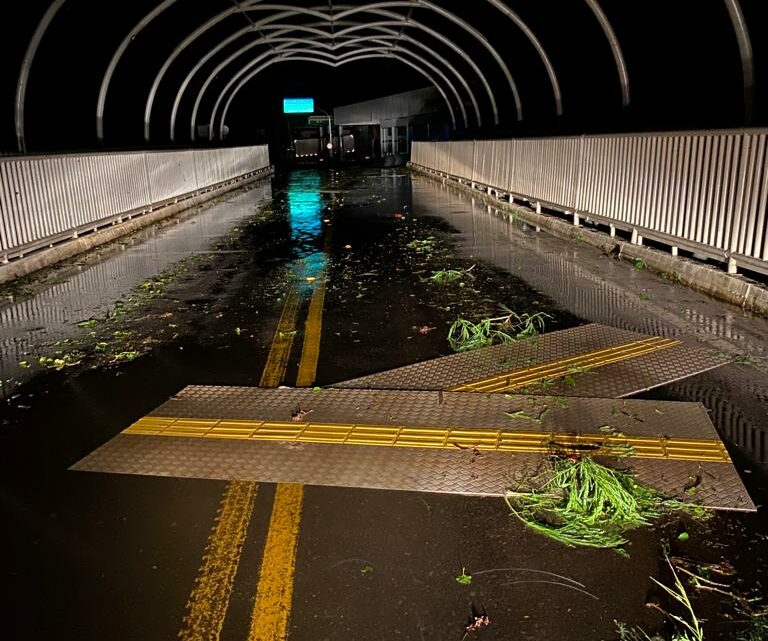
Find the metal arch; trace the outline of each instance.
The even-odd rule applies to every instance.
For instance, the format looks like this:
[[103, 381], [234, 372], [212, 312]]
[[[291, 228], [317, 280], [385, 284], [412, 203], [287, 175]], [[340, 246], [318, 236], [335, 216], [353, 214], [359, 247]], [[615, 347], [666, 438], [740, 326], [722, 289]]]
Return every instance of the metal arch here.
[[[156, 75], [150, 90], [145, 107], [144, 124], [144, 130], [145, 142], [149, 142], [150, 138], [150, 131], [149, 131], [152, 108], [157, 91], [162, 80], [170, 66], [181, 53], [185, 49], [201, 35], [214, 26], [228, 17], [235, 14], [243, 12], [243, 7], [239, 4], [223, 11], [205, 22], [182, 41], [171, 53], [167, 58]], [[262, 0], [249, 0], [249, 6], [264, 1]]]
[[[353, 26], [340, 31], [337, 36], [360, 29], [391, 25], [396, 26], [412, 26], [422, 30], [439, 40], [453, 50], [464, 60], [468, 63], [477, 74], [488, 93], [496, 125], [500, 122], [495, 97], [485, 76], [477, 66], [465, 52], [441, 34], [418, 22], [405, 19], [400, 14], [375, 8], [369, 12], [386, 17], [399, 19], [395, 21], [377, 21], [369, 24], [352, 22]], [[183, 95], [192, 79], [207, 61], [229, 44], [249, 31], [255, 31], [257, 27], [267, 26], [274, 18], [270, 17], [257, 23], [250, 29], [242, 29], [224, 40], [214, 47], [197, 62], [184, 79], [175, 97], [171, 113], [170, 128], [171, 140], [175, 141], [176, 121], [178, 111]], [[262, 41], [258, 40], [243, 47], [229, 57], [223, 64], [225, 65], [241, 53], [258, 44]], [[149, 116], [152, 106], [148, 102], [148, 108], [145, 112], [145, 138], [148, 134], [150, 125]], [[478, 116], [479, 110], [473, 94], [460, 74], [457, 74], [469, 92]], [[404, 33], [403, 38], [424, 48], [425, 46]], [[301, 8], [297, 8], [289, 17], [305, 13]], [[334, 20], [334, 23], [345, 24], [351, 21]], [[252, 8], [261, 10], [269, 7], [262, 6]], [[200, 103], [196, 100], [195, 115]], [[221, 70], [222, 66], [218, 66], [214, 74]], [[238, 75], [247, 71], [248, 65]], [[431, 52], [439, 59], [438, 53]], [[300, 26], [296, 25], [295, 29], [300, 30]], [[194, 131], [191, 138], [194, 140]]]
[[446, 95], [440, 86], [436, 84], [429, 74], [416, 66], [406, 59], [401, 58], [395, 54], [390, 53], [386, 54], [369, 54], [344, 60], [344, 61], [336, 63], [320, 58], [314, 58], [307, 56], [290, 56], [274, 58], [264, 63], [240, 82], [228, 99], [222, 112], [220, 133], [220, 137], [223, 137], [223, 130], [229, 108], [236, 95], [245, 84], [264, 69], [275, 63], [289, 61], [303, 61], [319, 63], [334, 67], [366, 59], [377, 58], [394, 58], [410, 66], [423, 75], [432, 83], [441, 95], [449, 111], [453, 128], [456, 128], [455, 114]]
[[54, 17], [66, 0], [54, 0], [43, 15], [29, 43], [23, 59], [17, 84], [15, 100], [15, 128], [19, 153], [26, 154], [25, 126], [25, 114], [26, 92], [30, 71], [40, 43]]
[[[323, 51], [317, 51], [305, 48], [294, 49], [293, 52], [311, 52], [316, 55], [323, 56], [339, 61], [349, 57], [371, 52], [380, 52], [401, 51], [418, 57], [418, 55], [404, 49], [392, 49], [387, 41], [383, 41], [384, 49], [380, 47], [358, 49], [337, 55]], [[285, 39], [285, 43], [274, 49], [262, 53], [249, 62], [248, 69], [270, 55], [281, 52], [295, 45], [311, 40], [314, 45], [333, 50], [341, 46], [349, 46], [348, 42], [335, 45], [318, 42], [314, 39], [299, 40], [295, 38]], [[419, 62], [436, 74], [447, 84], [456, 99], [461, 111], [465, 128], [468, 124], [467, 113], [460, 95], [453, 84], [440, 69], [425, 60], [419, 58]], [[243, 74], [239, 72], [222, 91], [214, 106], [210, 118], [210, 131], [214, 132], [216, 115], [222, 99], [228, 90]], [[190, 123], [191, 131], [195, 130], [197, 110], [194, 109]], [[364, 40], [370, 42], [376, 42], [377, 38], [359, 38], [356, 40]], [[202, 94], [197, 97], [201, 98]], [[199, 103], [194, 106], [198, 107]]]
[[738, 43], [742, 67], [744, 95], [745, 124], [750, 124], [752, 119], [754, 95], [754, 78], [753, 55], [751, 41], [742, 10], [738, 0], [724, 0], [730, 17]]
[[600, 6], [597, 0], [585, 0], [587, 4], [592, 11], [599, 23], [610, 45], [619, 77], [622, 94], [622, 103], [624, 108], [628, 107], [630, 103], [630, 89], [628, 73], [622, 50], [619, 42], [610, 22]]
[[411, 8], [428, 8], [452, 22], [473, 36], [490, 54], [500, 67], [511, 89], [515, 103], [518, 121], [522, 121], [522, 107], [518, 89], [509, 69], [500, 55], [484, 36], [466, 21], [441, 7], [426, 0], [386, 0], [388, 1], [354, 7], [342, 11], [334, 16], [334, 21], [359, 13], [379, 8], [387, 8], [399, 6]]
[[[331, 38], [332, 34], [311, 25], [292, 25], [288, 26], [271, 24], [267, 28], [277, 30], [274, 35], [265, 36], [246, 45], [234, 52], [212, 70], [198, 92], [192, 112], [191, 124], [191, 136], [193, 140], [197, 116], [202, 99], [210, 84], [226, 65], [251, 48], [271, 42], [292, 42], [297, 45], [303, 41], [296, 38], [282, 38], [284, 34], [299, 31], [305, 31], [316, 34], [322, 38]], [[413, 39], [413, 44], [420, 47], [431, 54], [454, 74], [468, 94], [473, 106], [478, 127], [483, 124], [476, 97], [464, 78], [449, 61], [422, 43]], [[410, 54], [444, 78], [460, 105], [466, 126], [467, 118], [463, 102], [458, 92], [452, 84], [443, 74], [426, 60], [417, 54], [404, 47], [397, 46], [397, 50]], [[221, 102], [221, 98], [237, 79], [264, 57], [259, 56], [249, 61], [247, 65], [238, 71], [220, 95], [212, 112], [210, 120], [214, 121], [216, 112]], [[347, 29], [345, 34], [334, 34], [334, 38], [345, 37], [354, 30], [373, 29], [384, 32], [391, 40], [401, 37], [396, 31], [382, 27], [372, 27], [366, 24], [361, 24], [352, 29]], [[332, 45], [315, 41], [318, 46], [331, 49], [349, 46], [358, 42], [371, 40], [370, 36]], [[384, 36], [379, 36], [378, 41], [383, 45]], [[190, 72], [189, 79], [197, 67]], [[411, 41], [410, 37], [406, 37], [406, 41]], [[175, 112], [173, 123], [175, 130]]]
[[[168, 57], [157, 74], [150, 90], [146, 105], [144, 119], [145, 139], [148, 143], [152, 106], [160, 84], [168, 69], [181, 52], [206, 31], [234, 13], [245, 12], [255, 7], [264, 0], [249, 0], [216, 15], [205, 22], [179, 44]], [[499, 63], [509, 83], [514, 96], [518, 121], [522, 119], [522, 109], [518, 91], [509, 71], [497, 52], [479, 32], [453, 14], [422, 0], [397, 0], [393, 2], [387, 2], [348, 9], [346, 15], [351, 15], [364, 9], [368, 12], [382, 14], [381, 7], [396, 6], [414, 7], [419, 6], [436, 9], [438, 13], [449, 18], [471, 34], [487, 48]], [[438, 33], [425, 25], [395, 13], [403, 22], [434, 34]], [[338, 22], [344, 16], [340, 14], [333, 16], [322, 14], [321, 17], [332, 23]], [[494, 105], [494, 117], [497, 125], [499, 120], [494, 98], [492, 98]], [[312, 10], [298, 8], [294, 9], [299, 13], [307, 13]], [[490, 87], [484, 79], [484, 84], [490, 95]], [[473, 70], [479, 72], [477, 66], [472, 62]], [[285, 5], [278, 5], [277, 9], [282, 9]], [[258, 8], [267, 9], [266, 5]], [[444, 42], [444, 37], [438, 37]]]
[[[397, 39], [395, 41], [403, 40], [412, 44], [432, 54], [436, 59], [444, 64], [456, 77], [467, 93], [472, 104], [478, 127], [482, 127], [482, 119], [477, 99], [473, 91], [464, 77], [449, 61], [439, 54], [423, 43], [405, 34], [383, 27], [375, 27], [376, 30]], [[404, 52], [413, 53], [403, 47], [397, 46], [397, 49]], [[360, 25], [360, 29], [372, 29], [371, 25]], [[339, 33], [336, 37], [342, 37]]]
[[515, 23], [525, 35], [536, 50], [546, 69], [554, 95], [556, 109], [556, 113], [559, 117], [563, 115], [562, 97], [561, 91], [555, 70], [543, 46], [533, 32], [521, 18], [505, 4], [499, 0], [486, 0]]
[[123, 54], [130, 44], [141, 31], [159, 15], [176, 2], [178, 0], [165, 0], [142, 18], [126, 36], [119, 45], [112, 57], [102, 79], [97, 102], [96, 117], [96, 131], [99, 142], [103, 142], [104, 138], [104, 133], [103, 118], [107, 95], [112, 76]]
[[[281, 35], [299, 30], [312, 32], [324, 38], [332, 38], [331, 34], [314, 27], [305, 25], [293, 25], [286, 27], [279, 25], [268, 25], [270, 29], [280, 27], [275, 36], [264, 36], [246, 45], [233, 53], [213, 69], [199, 90], [194, 104], [190, 121], [190, 136], [194, 141], [197, 116], [202, 99], [210, 84], [223, 68], [246, 51], [256, 46], [273, 42], [284, 42], [296, 44], [301, 44], [302, 40], [295, 38], [282, 38]], [[418, 54], [399, 46], [398, 50], [413, 56], [420, 62], [440, 76], [449, 87], [454, 95], [461, 109], [465, 125], [468, 126], [467, 114], [461, 97], [453, 84], [440, 70]], [[260, 62], [266, 55], [262, 54], [248, 61], [246, 66], [240, 69], [222, 92], [214, 107], [211, 119], [212, 124], [222, 96], [231, 87], [233, 83], [249, 69]], [[455, 69], [443, 58], [427, 48], [433, 55], [455, 73], [469, 93], [475, 109], [475, 114], [480, 124], [481, 120], [478, 106], [475, 98], [467, 83]], [[316, 38], [311, 40], [321, 47], [334, 49], [341, 45], [336, 46], [318, 42]], [[184, 84], [177, 95], [174, 107], [178, 107], [183, 90], [188, 85]], [[177, 112], [174, 108], [171, 121], [172, 133], [175, 132], [175, 121]], [[197, 64], [187, 77], [185, 83], [189, 81], [194, 73], [200, 68]], [[368, 29], [368, 25], [359, 25], [360, 29]], [[343, 46], [350, 46], [347, 41]]]
[[[438, 32], [420, 23], [415, 23], [410, 20], [404, 22], [400, 21], [391, 20], [387, 21], [377, 21], [364, 25], [370, 28], [382, 26], [401, 26], [404, 24], [418, 28], [424, 31], [435, 38], [458, 54], [462, 60], [468, 64], [476, 74], [488, 95], [494, 117], [494, 124], [499, 125], [499, 114], [495, 96], [489, 82], [481, 70], [468, 54], [450, 40]], [[401, 17], [397, 13], [381, 10], [378, 10], [370, 12], [387, 17]], [[420, 42], [403, 33], [402, 38], [414, 43]], [[337, 35], [341, 35], [347, 32], [351, 32], [355, 27], [349, 27], [338, 32]], [[336, 21], [340, 24], [345, 24], [347, 21]]]

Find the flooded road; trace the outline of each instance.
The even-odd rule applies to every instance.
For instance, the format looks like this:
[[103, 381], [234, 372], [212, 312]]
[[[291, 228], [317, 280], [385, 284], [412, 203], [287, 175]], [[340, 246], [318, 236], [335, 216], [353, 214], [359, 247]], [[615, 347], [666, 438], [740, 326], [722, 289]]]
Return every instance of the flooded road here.
[[131, 289], [183, 259], [209, 249], [213, 241], [223, 235], [272, 195], [270, 183], [261, 183], [248, 190], [196, 209], [191, 217], [187, 214], [169, 226], [153, 227], [130, 238], [101, 249], [89, 259], [69, 264], [52, 277], [55, 282], [32, 297], [21, 294], [19, 302], [0, 302], [0, 378], [5, 384], [0, 391], [8, 387], [9, 379], [22, 380], [29, 378], [29, 373], [18, 362], [36, 360], [36, 346], [74, 338], [84, 333], [78, 323], [113, 312], [116, 302], [127, 296]]
[[[4, 633], [8, 638], [117, 639], [265, 639], [255, 623], [269, 549], [287, 554], [295, 546], [294, 564], [284, 567], [278, 553], [276, 585], [289, 586], [284, 632], [290, 641], [410, 639], [620, 639], [614, 620], [671, 638], [671, 625], [647, 602], [666, 602], [650, 576], [665, 579], [661, 546], [704, 565], [726, 561], [734, 566], [733, 591], [753, 596], [765, 582], [768, 530], [764, 514], [720, 514], [708, 523], [684, 522], [632, 532], [627, 557], [605, 550], [567, 548], [520, 525], [500, 499], [327, 487], [303, 487], [295, 532], [273, 523], [282, 490], [272, 485], [77, 473], [67, 468], [188, 384], [259, 385], [270, 369], [270, 353], [279, 342], [288, 354], [277, 383], [293, 385], [307, 375], [300, 366], [311, 333], [318, 330], [319, 350], [311, 384], [324, 385], [450, 353], [447, 329], [457, 317], [481, 318], [498, 312], [501, 303], [521, 312], [548, 312], [548, 332], [592, 321], [661, 335], [694, 336], [737, 360], [720, 370], [647, 393], [652, 398], [703, 401], [721, 433], [734, 440], [733, 455], [757, 504], [765, 502], [764, 447], [766, 322], [604, 256], [592, 248], [565, 243], [502, 217], [466, 195], [398, 169], [339, 172], [304, 170], [273, 180], [271, 203], [264, 185], [229, 197], [223, 212], [193, 246], [161, 245], [174, 226], [129, 249], [149, 258], [136, 270], [119, 266], [124, 253], [106, 253], [89, 268], [131, 276], [88, 281], [88, 300], [55, 296], [62, 311], [46, 318], [57, 282], [14, 305], [29, 311], [13, 313], [2, 363], [8, 378], [18, 376], [18, 362], [37, 340], [67, 339], [73, 323], [91, 319], [76, 347], [79, 356], [62, 367], [22, 367], [28, 380], [5, 399], [0, 434], [2, 441], [3, 584], [8, 587]], [[734, 639], [749, 624], [721, 594], [692, 591], [709, 639]], [[473, 270], [470, 287], [440, 288], [429, 278], [435, 269]], [[467, 633], [472, 617], [486, 612], [490, 623]], [[178, 251], [199, 256], [177, 270]], [[116, 315], [110, 302], [135, 299]], [[292, 300], [294, 321], [280, 334]], [[316, 307], [319, 281], [324, 283], [324, 301]], [[323, 325], [309, 321], [320, 306]], [[268, 616], [261, 625], [281, 625]]]

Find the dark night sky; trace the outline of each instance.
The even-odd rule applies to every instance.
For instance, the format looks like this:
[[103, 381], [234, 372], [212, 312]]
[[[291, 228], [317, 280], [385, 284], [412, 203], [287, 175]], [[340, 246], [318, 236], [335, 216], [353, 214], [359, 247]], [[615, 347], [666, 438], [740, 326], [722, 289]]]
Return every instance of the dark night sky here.
[[[745, 125], [740, 55], [724, 0], [599, 0], [623, 47], [631, 85], [632, 103], [628, 110], [622, 110], [620, 89], [609, 46], [585, 0], [505, 0], [532, 27], [550, 56], [562, 88], [564, 117], [556, 118], [552, 94], [543, 65], [521, 31], [483, 0], [432, 0], [466, 20], [483, 33], [508, 64], [518, 84], [524, 111], [523, 123], [516, 123], [511, 94], [496, 63], [483, 48], [449, 21], [423, 8], [415, 8], [411, 15], [458, 44], [486, 74], [498, 98], [501, 126], [469, 129], [457, 135], [481, 137], [647, 130], [737, 127]], [[134, 0], [125, 4], [98, 0], [67, 0], [42, 42], [31, 73], [27, 99], [27, 138], [30, 151], [96, 149], [95, 118], [98, 88], [109, 59], [122, 38], [159, 0]], [[395, 60], [367, 60], [334, 69], [323, 65], [299, 62], [275, 64], [247, 85], [230, 109], [231, 144], [251, 143], [280, 122], [280, 99], [285, 95], [311, 95], [324, 108], [428, 85], [421, 75]], [[144, 103], [155, 74], [174, 46], [206, 18], [233, 5], [231, 0], [180, 0], [132, 42], [114, 76], [106, 108], [106, 148], [141, 147]], [[14, 152], [14, 95], [21, 61], [30, 38], [49, 1], [29, 0], [16, 6], [14, 19], [2, 23], [0, 80], [0, 151]], [[160, 89], [153, 115], [152, 146], [168, 146], [169, 115], [176, 89], [195, 61], [223, 38], [248, 24], [244, 15], [232, 15], [200, 39], [174, 63]], [[768, 46], [765, 32], [768, 19], [765, 0], [739, 0], [750, 32], [754, 54], [756, 97], [753, 125], [768, 125]], [[189, 146], [188, 125], [194, 95], [213, 66], [248, 40], [242, 39], [229, 45], [195, 77], [181, 105], [177, 144]], [[429, 36], [408, 28], [406, 32], [448, 57], [477, 93], [484, 119], [491, 121], [489, 102], [467, 62]], [[214, 98], [232, 75], [225, 70], [213, 81], [201, 112], [209, 114]], [[282, 3], [288, 8], [326, 6], [322, 1]], [[250, 14], [255, 21], [270, 14], [266, 10]], [[309, 24], [317, 18], [294, 18], [293, 23]], [[390, 10], [406, 16], [408, 8], [395, 6]], [[363, 5], [362, 0], [349, 0], [344, 4]], [[250, 52], [265, 52], [263, 45]]]

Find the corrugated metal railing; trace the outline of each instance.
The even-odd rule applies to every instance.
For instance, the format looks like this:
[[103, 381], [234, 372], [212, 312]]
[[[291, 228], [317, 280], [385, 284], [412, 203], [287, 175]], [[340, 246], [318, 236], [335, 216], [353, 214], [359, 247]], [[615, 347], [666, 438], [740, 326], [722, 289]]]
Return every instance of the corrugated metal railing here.
[[269, 170], [268, 150], [266, 146], [246, 147], [201, 150], [75, 154], [0, 158], [0, 261], [4, 262], [69, 238], [146, 213], [165, 205], [212, 190], [246, 177]]
[[581, 217], [608, 225], [612, 236], [617, 228], [631, 232], [632, 242], [643, 243], [643, 237], [665, 243], [677, 254], [678, 247], [728, 263], [728, 270], [734, 272], [738, 265], [768, 274], [768, 130], [746, 130], [617, 135], [487, 141], [413, 142], [411, 161], [415, 166], [467, 183], [501, 197], [527, 199], [540, 210], [541, 205], [570, 214], [577, 225]]

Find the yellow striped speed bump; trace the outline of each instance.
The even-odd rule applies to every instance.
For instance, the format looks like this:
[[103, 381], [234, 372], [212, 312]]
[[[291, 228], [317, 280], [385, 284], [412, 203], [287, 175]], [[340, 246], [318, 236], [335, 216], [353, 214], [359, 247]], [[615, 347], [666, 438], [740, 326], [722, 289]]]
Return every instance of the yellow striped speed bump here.
[[613, 363], [624, 361], [681, 344], [679, 340], [655, 337], [645, 339], [602, 349], [517, 370], [500, 375], [490, 377], [450, 388], [451, 391], [500, 392], [511, 391], [538, 382], [555, 379], [574, 373], [581, 373]]
[[730, 462], [730, 458], [720, 439], [690, 439], [659, 437], [631, 437], [600, 434], [574, 434], [552, 431], [543, 432], [490, 429], [454, 428], [384, 425], [238, 420], [196, 419], [165, 417], [146, 417], [138, 421], [122, 433], [149, 436], [168, 436], [213, 439], [241, 439], [255, 441], [277, 441], [418, 448], [465, 448], [486, 451], [543, 453], [559, 448], [590, 451], [595, 454], [619, 454], [642, 458]]
[[709, 350], [672, 338], [646, 335], [597, 324], [589, 324], [567, 329], [555, 331], [513, 342], [450, 355], [334, 384], [333, 388], [354, 389], [422, 390], [468, 391], [497, 393], [519, 390], [528, 387], [528, 391], [554, 393], [566, 396], [602, 398], [621, 398], [691, 376], [726, 364], [728, 359]]

